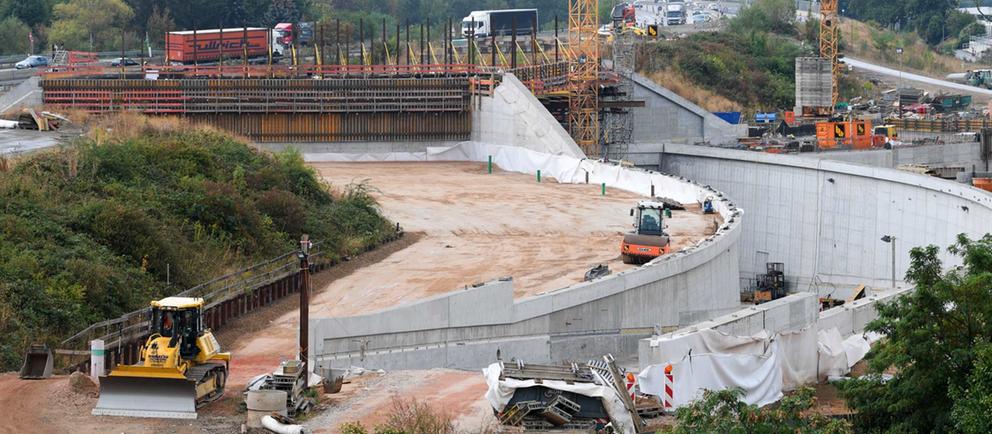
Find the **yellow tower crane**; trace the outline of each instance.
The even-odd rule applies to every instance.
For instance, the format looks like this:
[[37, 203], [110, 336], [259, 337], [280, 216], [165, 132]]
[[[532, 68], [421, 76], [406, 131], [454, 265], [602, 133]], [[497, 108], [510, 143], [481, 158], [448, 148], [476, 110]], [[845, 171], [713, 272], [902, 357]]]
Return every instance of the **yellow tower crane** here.
[[598, 0], [569, 0], [569, 47], [572, 52], [573, 60], [570, 73], [569, 118], [570, 133], [587, 157], [597, 158], [601, 152], [599, 148], [599, 123], [598, 80], [600, 64], [600, 51], [597, 31], [599, 26]]
[[838, 80], [840, 69], [838, 58], [838, 47], [839, 31], [838, 27], [839, 22], [837, 12], [838, 0], [822, 0], [820, 6], [821, 15], [819, 39], [820, 41], [819, 49], [821, 58], [828, 59], [831, 63], [831, 70], [832, 106], [836, 106], [839, 99], [839, 91]]

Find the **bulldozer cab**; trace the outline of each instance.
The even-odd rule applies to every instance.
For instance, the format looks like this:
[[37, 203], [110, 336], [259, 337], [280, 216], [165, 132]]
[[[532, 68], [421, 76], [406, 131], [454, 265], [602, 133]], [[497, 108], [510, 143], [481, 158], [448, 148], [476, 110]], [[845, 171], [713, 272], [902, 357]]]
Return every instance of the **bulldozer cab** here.
[[640, 202], [636, 209], [631, 209], [631, 216], [635, 216], [635, 232], [639, 235], [664, 235], [663, 214], [664, 204], [651, 202]]
[[202, 308], [202, 299], [175, 297], [170, 297], [165, 299], [152, 303], [151, 322], [151, 334], [156, 333], [164, 337], [170, 338], [169, 347], [180, 346], [180, 355], [185, 359], [192, 359], [201, 351], [197, 345], [197, 339], [203, 332], [201, 312]]

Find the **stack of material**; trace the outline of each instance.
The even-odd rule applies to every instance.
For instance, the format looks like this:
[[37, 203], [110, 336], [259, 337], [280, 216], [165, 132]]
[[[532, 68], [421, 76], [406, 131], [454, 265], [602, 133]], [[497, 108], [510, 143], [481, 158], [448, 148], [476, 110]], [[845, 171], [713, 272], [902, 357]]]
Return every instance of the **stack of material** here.
[[519, 361], [512, 363], [496, 363], [484, 370], [489, 388], [486, 396], [492, 405], [503, 428], [545, 431], [581, 431], [600, 430], [609, 422], [619, 432], [634, 432], [629, 410], [610, 382], [588, 364], [572, 364], [554, 365], [528, 364]]
[[274, 390], [285, 391], [287, 398], [287, 407], [290, 415], [293, 415], [304, 412], [309, 409], [312, 404], [311, 400], [305, 396], [305, 374], [302, 369], [298, 360], [288, 360], [281, 363], [280, 365], [265, 382], [260, 388], [263, 390]]
[[832, 100], [833, 82], [831, 62], [829, 59], [814, 57], [797, 57], [795, 61], [796, 104], [795, 113], [802, 114], [811, 110], [815, 112], [820, 108], [832, 109]]

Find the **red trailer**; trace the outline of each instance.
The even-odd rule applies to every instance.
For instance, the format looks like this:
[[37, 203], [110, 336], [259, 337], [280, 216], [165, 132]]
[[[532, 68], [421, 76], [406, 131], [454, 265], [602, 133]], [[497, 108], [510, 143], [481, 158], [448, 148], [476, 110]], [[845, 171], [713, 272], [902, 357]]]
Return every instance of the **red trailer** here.
[[210, 29], [206, 30], [169, 32], [166, 36], [166, 54], [169, 62], [184, 63], [218, 61], [223, 53], [224, 59], [240, 59], [244, 54], [245, 42], [247, 47], [247, 54], [249, 58], [268, 55], [270, 30], [266, 28], [230, 28], [226, 29]]

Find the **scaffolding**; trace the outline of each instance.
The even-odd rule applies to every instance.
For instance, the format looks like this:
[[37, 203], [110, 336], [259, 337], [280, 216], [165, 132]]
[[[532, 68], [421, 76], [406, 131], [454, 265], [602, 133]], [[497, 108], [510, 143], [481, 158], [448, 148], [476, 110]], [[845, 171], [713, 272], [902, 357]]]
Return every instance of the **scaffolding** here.
[[633, 131], [633, 116], [630, 103], [633, 93], [632, 75], [635, 67], [634, 33], [628, 30], [617, 33], [612, 45], [612, 64], [611, 85], [603, 88], [601, 95], [603, 108], [602, 115], [602, 138], [604, 157], [617, 162], [626, 158]]
[[835, 107], [839, 99], [839, 87], [837, 82], [840, 72], [840, 66], [838, 60], [838, 43], [839, 35], [837, 9], [838, 0], [822, 0], [820, 9], [822, 16], [820, 24], [820, 44], [819, 48], [821, 57], [830, 61], [831, 65], [831, 105]]
[[600, 147], [598, 85], [600, 58], [598, 35], [599, 20], [598, 11], [598, 0], [569, 0], [569, 47], [572, 52], [574, 62], [570, 73], [569, 118], [570, 133], [578, 145], [589, 158], [598, 158], [603, 156]]

